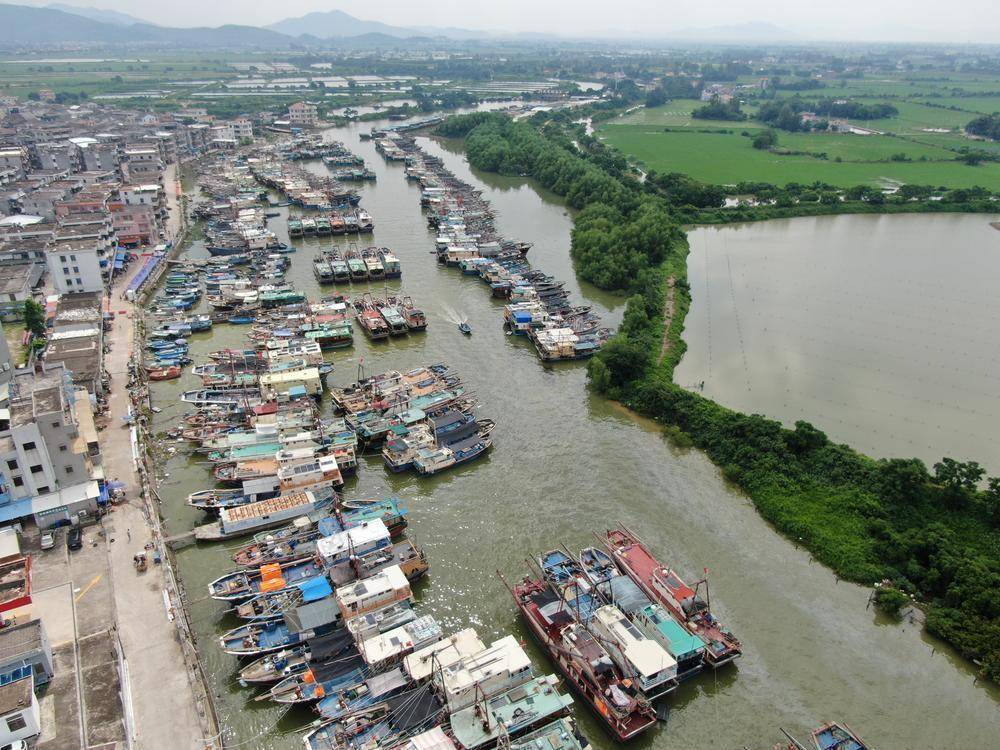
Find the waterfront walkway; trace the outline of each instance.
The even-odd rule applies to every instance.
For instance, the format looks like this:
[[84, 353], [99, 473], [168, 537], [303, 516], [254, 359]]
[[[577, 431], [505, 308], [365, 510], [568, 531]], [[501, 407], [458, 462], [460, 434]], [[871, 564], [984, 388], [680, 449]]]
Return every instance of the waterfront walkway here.
[[[137, 748], [155, 750], [201, 749], [218, 745], [203, 740], [207, 733], [204, 717], [208, 707], [198, 679], [186, 665], [182, 643], [168, 593], [170, 583], [163, 567], [150, 564], [145, 573], [136, 573], [132, 557], [153, 540], [153, 525], [148, 517], [146, 500], [140, 496], [140, 483], [133, 457], [132, 433], [123, 420], [129, 414], [128, 368], [135, 332], [134, 306], [119, 295], [142, 265], [136, 262], [124, 277], [118, 280], [108, 299], [109, 310], [116, 314], [112, 329], [105, 337], [111, 348], [105, 357], [105, 368], [110, 377], [108, 425], [100, 434], [105, 473], [109, 480], [116, 479], [125, 485], [127, 501], [118, 505], [105, 521], [109, 537], [116, 541], [109, 545], [109, 558], [118, 628], [127, 664], [127, 683], [124, 687], [126, 718], [131, 714], [134, 724], [132, 735]], [[169, 236], [175, 238], [179, 225], [179, 209], [173, 200]], [[174, 181], [168, 177], [166, 191], [176, 193]], [[148, 508], [157, 504], [151, 499]]]

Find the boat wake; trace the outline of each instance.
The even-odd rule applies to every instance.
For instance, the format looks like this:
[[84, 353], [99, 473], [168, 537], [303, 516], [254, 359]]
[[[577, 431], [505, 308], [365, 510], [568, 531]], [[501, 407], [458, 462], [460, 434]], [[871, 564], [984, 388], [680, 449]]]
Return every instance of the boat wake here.
[[467, 321], [468, 316], [456, 310], [448, 305], [444, 304], [442, 306], [444, 318], [453, 324], [458, 325]]

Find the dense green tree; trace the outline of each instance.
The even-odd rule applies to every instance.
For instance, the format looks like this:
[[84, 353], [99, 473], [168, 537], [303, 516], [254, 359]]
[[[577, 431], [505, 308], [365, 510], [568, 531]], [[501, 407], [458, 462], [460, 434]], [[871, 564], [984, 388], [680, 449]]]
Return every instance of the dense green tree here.
[[706, 104], [693, 110], [691, 116], [697, 119], [740, 121], [747, 119], [747, 115], [741, 110], [739, 101], [734, 98], [727, 102], [722, 101], [718, 96], [714, 97]]
[[46, 336], [46, 324], [44, 307], [39, 303], [32, 299], [28, 299], [24, 301], [23, 309], [24, 327], [34, 335], [40, 337]]
[[777, 145], [778, 141], [776, 132], [772, 129], [768, 128], [756, 134], [752, 140], [752, 145], [754, 149], [766, 150], [772, 148]]

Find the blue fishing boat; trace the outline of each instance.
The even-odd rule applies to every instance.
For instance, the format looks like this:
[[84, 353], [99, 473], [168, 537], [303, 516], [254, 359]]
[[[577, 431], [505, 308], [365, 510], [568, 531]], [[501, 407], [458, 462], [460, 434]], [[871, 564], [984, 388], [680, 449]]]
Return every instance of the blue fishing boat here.
[[233, 629], [220, 637], [221, 647], [225, 653], [240, 656], [259, 654], [280, 650], [304, 642], [312, 634], [308, 632], [293, 632], [282, 618], [251, 622]]
[[466, 322], [462, 322], [458, 324], [458, 328], [461, 333], [465, 335], [471, 335], [472, 331], [471, 326]]
[[239, 601], [263, 592], [274, 592], [294, 586], [308, 579], [323, 575], [324, 571], [323, 566], [316, 560], [312, 558], [306, 560], [287, 563], [268, 563], [256, 569], [242, 569], [230, 572], [216, 579], [208, 585], [209, 595], [215, 599], [225, 601]]
[[328, 692], [316, 705], [316, 710], [326, 719], [336, 720], [360, 710], [365, 709], [402, 691], [411, 683], [403, 669], [397, 668], [386, 673], [374, 675], [338, 690]]
[[852, 730], [845, 724], [837, 722], [830, 722], [810, 732], [817, 750], [868, 750], [869, 746]]

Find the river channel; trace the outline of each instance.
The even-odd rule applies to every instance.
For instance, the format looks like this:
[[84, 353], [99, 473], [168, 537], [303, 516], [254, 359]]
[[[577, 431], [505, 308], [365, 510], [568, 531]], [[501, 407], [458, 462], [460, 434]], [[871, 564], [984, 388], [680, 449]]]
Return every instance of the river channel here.
[[[845, 720], [879, 748], [989, 747], [1000, 734], [996, 691], [975, 683], [971, 671], [915, 626], [887, 624], [866, 608], [868, 590], [842, 582], [767, 526], [744, 497], [728, 488], [717, 470], [700, 452], [675, 452], [654, 426], [587, 392], [584, 365], [543, 366], [528, 342], [501, 332], [501, 306], [480, 281], [434, 263], [432, 236], [420, 211], [418, 187], [405, 181], [400, 164], [387, 164], [359, 134], [369, 123], [328, 131], [328, 138], [343, 141], [377, 172], [378, 182], [361, 187], [362, 204], [376, 219], [373, 244], [391, 247], [403, 262], [403, 279], [388, 285], [407, 294], [429, 314], [427, 333], [372, 346], [356, 329], [355, 348], [335, 353], [331, 385], [355, 381], [362, 356], [367, 374], [443, 361], [455, 368], [479, 398], [479, 415], [497, 420], [494, 451], [483, 460], [431, 479], [387, 474], [377, 456], [361, 460], [358, 476], [345, 487], [346, 497], [398, 494], [409, 509], [409, 536], [427, 551], [432, 571], [417, 587], [418, 611], [436, 616], [447, 632], [472, 625], [486, 641], [514, 631], [525, 638], [539, 671], [554, 671], [529, 640], [495, 571], [519, 577], [525, 558], [562, 543], [575, 550], [592, 542], [592, 534], [620, 521], [637, 531], [664, 559], [691, 577], [709, 567], [713, 609], [743, 640], [746, 655], [732, 668], [687, 682], [668, 699], [669, 721], [634, 744], [642, 748], [770, 748], [779, 738], [779, 725], [799, 734], [828, 719]], [[216, 636], [238, 622], [206, 595], [205, 585], [230, 567], [230, 549], [222, 545], [186, 547], [178, 552], [180, 575], [230, 747], [287, 749], [302, 747], [296, 730], [315, 718], [309, 708], [285, 712], [235, 683], [236, 658], [221, 654]], [[472, 172], [455, 144], [421, 140], [460, 177], [480, 187], [496, 211], [503, 234], [535, 243], [528, 257], [537, 266], [566, 281], [575, 299], [590, 303], [613, 325], [621, 318], [622, 300], [583, 285], [575, 278], [569, 256], [570, 212], [558, 199], [520, 180]], [[208, 468], [185, 455], [182, 443], [164, 443], [161, 493], [169, 534], [184, 532], [205, 519], [184, 504], [188, 492], [213, 486]], [[165, 431], [185, 412], [176, 395], [200, 383], [188, 373], [179, 381], [154, 384], [155, 429]], [[310, 263], [316, 246], [347, 240], [326, 238], [298, 242], [288, 279], [318, 298]], [[223, 326], [191, 339], [195, 362], [214, 349], [241, 345], [247, 328]], [[597, 750], [615, 745], [579, 703], [574, 712]], [[472, 324], [473, 336], [463, 338], [455, 327], [461, 318]], [[284, 215], [270, 224], [284, 239]], [[195, 241], [189, 256], [204, 257], [204, 248]]]

